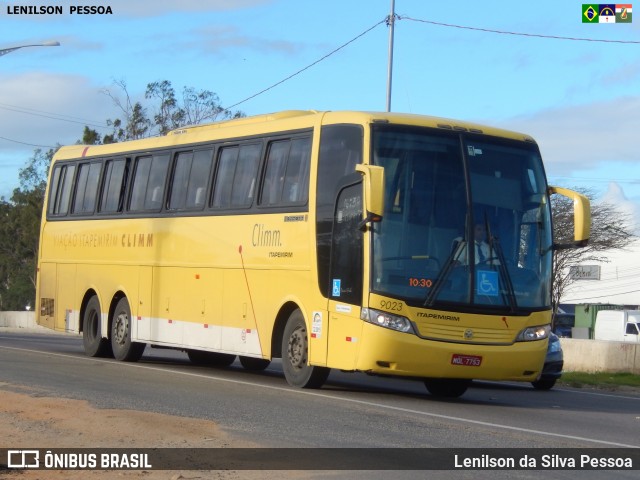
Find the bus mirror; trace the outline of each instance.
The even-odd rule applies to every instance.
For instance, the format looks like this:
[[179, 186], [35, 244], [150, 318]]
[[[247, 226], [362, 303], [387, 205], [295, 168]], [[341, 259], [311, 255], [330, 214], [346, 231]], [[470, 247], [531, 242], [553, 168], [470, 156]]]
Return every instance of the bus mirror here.
[[587, 197], [572, 190], [560, 187], [552, 186], [548, 186], [548, 194], [558, 194], [573, 200], [574, 208], [574, 245], [556, 245], [555, 248], [559, 248], [582, 247], [587, 245], [590, 234], [591, 221], [590, 202]]
[[358, 164], [355, 169], [363, 175], [365, 217], [363, 224], [371, 222], [378, 222], [382, 220], [384, 208], [384, 168], [380, 166]]

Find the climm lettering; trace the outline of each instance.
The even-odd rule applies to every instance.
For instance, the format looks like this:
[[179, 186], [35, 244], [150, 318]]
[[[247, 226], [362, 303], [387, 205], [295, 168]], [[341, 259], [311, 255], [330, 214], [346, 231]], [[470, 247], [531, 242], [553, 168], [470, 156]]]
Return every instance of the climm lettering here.
[[149, 233], [146, 234], [142, 233], [137, 234], [123, 234], [121, 242], [123, 247], [153, 247], [153, 234]]
[[70, 234], [56, 235], [54, 238], [54, 243], [56, 247], [62, 247], [66, 248], [75, 247], [86, 247], [99, 248], [122, 247], [126, 248], [133, 247], [153, 247], [153, 233], [106, 234], [88, 233], [90, 234]]
[[277, 247], [282, 246], [281, 241], [280, 230], [272, 230], [265, 228], [265, 225], [261, 224], [254, 224], [252, 234], [252, 245], [255, 247]]
[[10, 15], [51, 15], [55, 14], [58, 15], [63, 14], [63, 6], [42, 6], [44, 5], [36, 6], [31, 5], [29, 6], [23, 6], [15, 5], [11, 6], [7, 5], [7, 14]]

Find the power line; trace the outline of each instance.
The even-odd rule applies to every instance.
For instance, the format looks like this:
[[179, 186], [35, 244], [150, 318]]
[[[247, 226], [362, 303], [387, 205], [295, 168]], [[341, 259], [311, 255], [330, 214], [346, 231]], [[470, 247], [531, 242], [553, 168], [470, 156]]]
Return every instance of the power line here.
[[532, 37], [558, 40], [581, 41], [592, 42], [611, 43], [634, 44], [640, 44], [640, 41], [626, 40], [614, 40], [559, 36], [553, 35], [535, 34], [531, 33], [507, 31], [459, 25], [412, 18], [407, 16], [398, 16], [398, 20], [407, 20], [434, 25], [452, 28], [464, 29], [490, 33], [510, 35]]
[[581, 301], [589, 300], [594, 299], [605, 298], [614, 296], [623, 295], [640, 292], [640, 290], [632, 290], [630, 291], [624, 292], [614, 293], [598, 296], [592, 296], [580, 298], [573, 298], [563, 299], [563, 303]]
[[74, 117], [49, 112], [45, 112], [27, 108], [13, 106], [5, 104], [0, 104], [0, 109], [41, 117], [78, 124], [105, 129], [109, 127], [102, 123], [101, 125], [87, 121], [73, 120]]
[[58, 148], [54, 146], [44, 145], [40, 145], [23, 142], [15, 140], [0, 136], [0, 139], [11, 142], [29, 146], [45, 148]]
[[268, 87], [224, 109], [225, 110], [230, 110], [235, 107], [264, 93], [287, 81], [319, 63], [346, 47], [368, 33], [380, 25], [387, 22], [388, 17], [385, 17], [384, 19], [378, 22], [363, 32], [337, 48], [322, 57], [314, 62], [299, 70], [283, 79]]

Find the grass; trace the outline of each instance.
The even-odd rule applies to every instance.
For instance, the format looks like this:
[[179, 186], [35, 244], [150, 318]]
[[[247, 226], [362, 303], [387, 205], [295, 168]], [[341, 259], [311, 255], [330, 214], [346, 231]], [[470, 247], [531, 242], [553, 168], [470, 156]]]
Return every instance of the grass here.
[[603, 388], [613, 388], [621, 386], [640, 387], [640, 375], [629, 373], [618, 373], [604, 372], [596, 373], [574, 372], [563, 372], [560, 382], [573, 387], [581, 388], [587, 386], [591, 386]]

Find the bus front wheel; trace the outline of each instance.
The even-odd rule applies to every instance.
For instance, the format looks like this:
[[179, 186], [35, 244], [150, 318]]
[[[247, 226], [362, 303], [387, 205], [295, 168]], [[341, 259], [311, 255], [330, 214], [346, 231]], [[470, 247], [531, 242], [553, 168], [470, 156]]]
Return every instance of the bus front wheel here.
[[320, 388], [324, 383], [330, 373], [330, 369], [325, 367], [312, 366], [308, 364], [308, 334], [306, 325], [302, 314], [300, 310], [295, 310], [290, 316], [284, 329], [282, 345], [282, 362], [284, 374], [287, 381], [291, 386], [303, 388]]
[[114, 356], [117, 360], [133, 362], [138, 361], [141, 357], [147, 344], [143, 343], [132, 342], [131, 336], [132, 325], [130, 308], [126, 297], [122, 297], [117, 304], [113, 316], [111, 331], [111, 344]]
[[92, 296], [89, 300], [85, 308], [83, 316], [83, 344], [86, 355], [93, 357], [100, 357], [111, 356], [110, 344], [107, 339], [102, 337], [101, 320], [101, 313], [100, 304], [96, 296]]
[[448, 379], [432, 378], [424, 380], [425, 385], [430, 394], [437, 397], [448, 398], [457, 398], [464, 394], [468, 388], [472, 380], [458, 379]]

